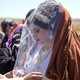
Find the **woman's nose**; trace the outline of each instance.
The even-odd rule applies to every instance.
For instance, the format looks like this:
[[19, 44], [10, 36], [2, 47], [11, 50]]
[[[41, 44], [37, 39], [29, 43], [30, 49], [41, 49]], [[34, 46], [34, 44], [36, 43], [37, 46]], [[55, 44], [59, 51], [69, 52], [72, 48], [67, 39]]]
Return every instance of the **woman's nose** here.
[[32, 35], [35, 40], [37, 39], [37, 34], [33, 32], [32, 31]]

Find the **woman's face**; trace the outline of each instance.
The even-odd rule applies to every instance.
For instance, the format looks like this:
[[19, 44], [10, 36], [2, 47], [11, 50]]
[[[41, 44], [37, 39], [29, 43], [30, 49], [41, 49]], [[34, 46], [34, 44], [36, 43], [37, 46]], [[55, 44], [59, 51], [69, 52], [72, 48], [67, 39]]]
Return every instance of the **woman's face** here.
[[33, 35], [34, 39], [42, 44], [47, 42], [49, 39], [49, 30], [41, 28], [38, 26], [32, 23], [30, 26], [30, 29]]
[[7, 25], [5, 34], [9, 37], [9, 36], [13, 30], [15, 28], [8, 26]]

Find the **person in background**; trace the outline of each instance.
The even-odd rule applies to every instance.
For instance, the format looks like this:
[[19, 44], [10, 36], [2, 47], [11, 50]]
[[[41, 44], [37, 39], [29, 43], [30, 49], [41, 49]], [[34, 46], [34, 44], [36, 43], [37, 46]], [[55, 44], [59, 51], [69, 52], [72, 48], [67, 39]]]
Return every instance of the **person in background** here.
[[22, 24], [25, 24], [25, 22], [30, 14], [36, 9], [32, 9], [26, 14], [25, 19], [22, 20]]
[[[10, 50], [10, 54], [11, 54], [14, 60], [16, 60], [16, 56], [18, 52], [18, 49], [20, 45], [20, 40], [22, 32], [23, 27], [24, 29], [25, 23], [24, 21], [24, 24], [21, 24], [17, 25], [17, 26], [12, 32], [10, 35], [6, 44], [6, 47]], [[35, 9], [31, 9], [26, 15], [25, 20], [26, 22], [27, 19], [30, 15]]]
[[2, 21], [1, 24], [1, 28], [5, 35], [2, 42], [2, 47], [1, 45], [2, 48], [6, 47], [6, 43], [8, 39], [9, 35], [10, 35], [14, 28], [14, 24], [15, 24], [13, 20], [9, 19], [6, 19]]
[[1, 30], [0, 33], [0, 49], [1, 47], [2, 41], [4, 37], [4, 34]]
[[[17, 27], [12, 32], [10, 35], [7, 42], [6, 42], [6, 47], [8, 49], [9, 52], [8, 53], [9, 53], [9, 57], [10, 59], [8, 60], [8, 62], [6, 62], [6, 64], [3, 66], [4, 68], [1, 71], [0, 73], [2, 73], [3, 74], [3, 71], [4, 71], [4, 73], [6, 73], [14, 69], [13, 68], [14, 68], [14, 64], [15, 64], [16, 58], [17, 57], [18, 49], [20, 45], [20, 38], [21, 38], [22, 30], [25, 25], [25, 24], [19, 24], [19, 25], [17, 25]], [[28, 15], [28, 16], [26, 17], [27, 20], [27, 17], [29, 17], [29, 15], [28, 14], [31, 14], [32, 12], [30, 11], [30, 12], [28, 12], [28, 14], [25, 15]], [[6, 71], [6, 68], [7, 68], [7, 71]], [[6, 67], [5, 66], [6, 65]], [[6, 53], [7, 53], [7, 52]], [[7, 65], [6, 64], [7, 64]]]
[[[8, 63], [10, 62], [10, 65], [9, 63], [8, 68], [9, 70], [7, 72], [12, 70], [14, 66], [16, 59], [18, 51], [19, 46], [20, 44], [20, 40], [22, 32], [23, 27], [24, 29], [25, 23], [25, 22], [30, 15], [35, 9], [31, 9], [26, 15], [25, 19], [23, 24], [21, 24], [17, 25], [15, 29], [13, 30], [9, 36], [8, 41], [6, 43], [6, 47], [9, 51], [10, 55], [9, 54], [10, 60]], [[2, 74], [6, 73], [6, 70], [5, 69], [7, 68], [7, 64], [6, 67], [6, 68], [3, 66], [1, 67], [3, 67], [1, 71], [0, 70], [0, 74]], [[4, 72], [3, 73], [3, 71], [4, 71]]]
[[13, 68], [14, 67], [10, 65], [14, 64], [14, 61], [11, 59], [9, 51], [6, 46], [6, 42], [7, 42], [9, 36], [13, 30], [14, 28], [14, 24], [15, 24], [13, 20], [9, 19], [6, 19], [1, 22], [1, 27], [2, 31], [4, 34], [4, 36], [1, 43], [0, 54], [0, 74], [4, 74], [12, 70]]
[[20, 42], [21, 34], [22, 34], [22, 30], [24, 26], [24, 24], [21, 24], [17, 25], [17, 26], [12, 32], [9, 37], [7, 43], [6, 41], [6, 46], [9, 51], [11, 56], [14, 61], [16, 60], [16, 58], [19, 46]]

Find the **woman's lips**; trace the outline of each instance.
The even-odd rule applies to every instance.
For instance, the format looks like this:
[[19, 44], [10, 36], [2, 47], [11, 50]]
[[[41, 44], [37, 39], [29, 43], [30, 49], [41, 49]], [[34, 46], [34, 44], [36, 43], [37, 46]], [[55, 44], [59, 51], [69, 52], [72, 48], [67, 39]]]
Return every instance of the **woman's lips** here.
[[40, 39], [36, 39], [36, 41], [40, 41]]

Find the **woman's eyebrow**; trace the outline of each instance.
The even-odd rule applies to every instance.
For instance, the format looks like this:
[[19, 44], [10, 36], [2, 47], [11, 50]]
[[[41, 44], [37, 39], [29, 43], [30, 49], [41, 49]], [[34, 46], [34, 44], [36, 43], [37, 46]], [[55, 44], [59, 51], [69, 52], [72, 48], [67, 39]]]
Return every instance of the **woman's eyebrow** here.
[[34, 28], [33, 31], [35, 30], [39, 30], [39, 28]]

